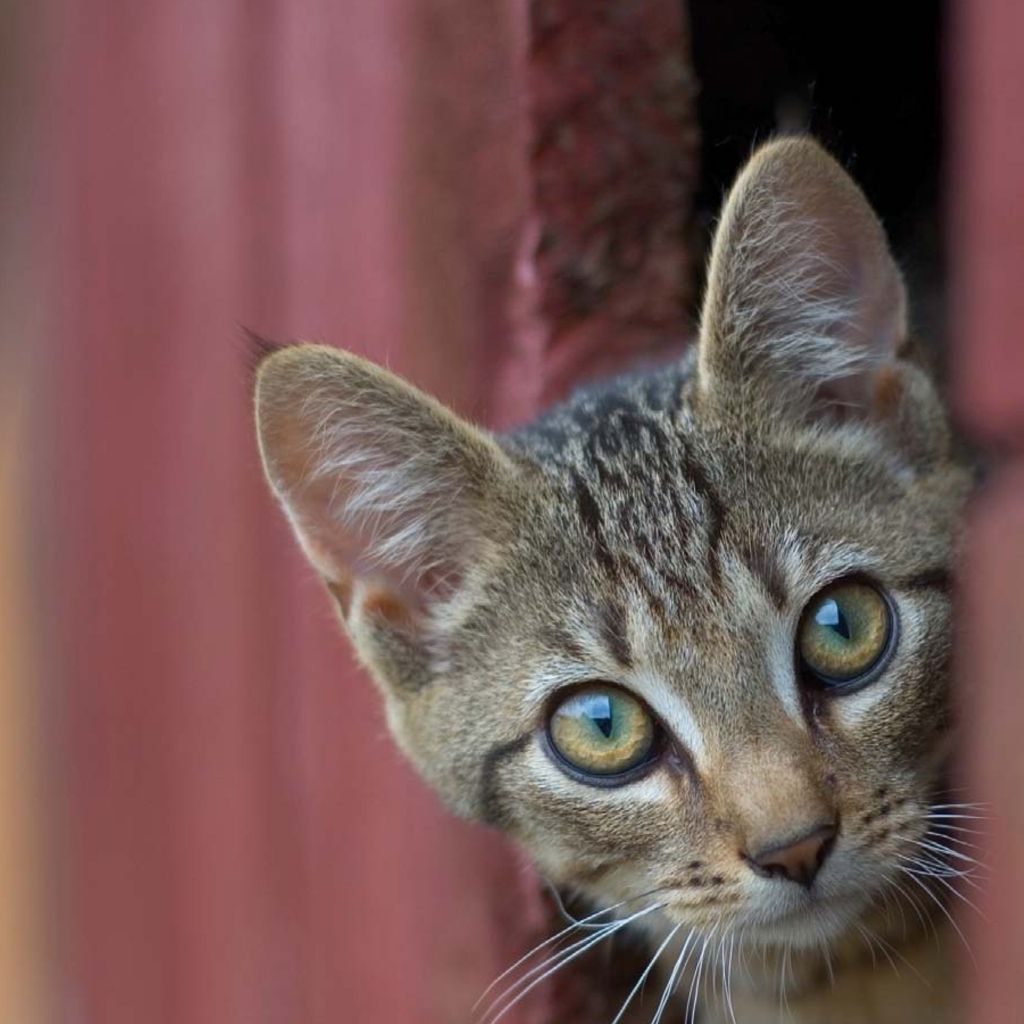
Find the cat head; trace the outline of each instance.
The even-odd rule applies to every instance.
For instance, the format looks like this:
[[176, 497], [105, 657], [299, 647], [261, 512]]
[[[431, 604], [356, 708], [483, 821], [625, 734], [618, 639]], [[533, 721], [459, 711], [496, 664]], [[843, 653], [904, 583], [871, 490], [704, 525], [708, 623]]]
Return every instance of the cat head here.
[[356, 356], [322, 346], [292, 346], [266, 358], [258, 370], [255, 411], [266, 474], [308, 559], [326, 582], [354, 645], [381, 690], [394, 738], [454, 811], [499, 827], [527, 848], [548, 877], [609, 904], [656, 891], [669, 921], [698, 928], [740, 923], [761, 941], [812, 942], [845, 929], [898, 877], [929, 827], [929, 808], [949, 750], [950, 566], [967, 479], [953, 459], [943, 406], [908, 344], [904, 287], [876, 216], [848, 175], [813, 141], [772, 142], [754, 155], [729, 195], [715, 239], [698, 345], [678, 366], [585, 392], [529, 427], [500, 439], [470, 425], [401, 379]]

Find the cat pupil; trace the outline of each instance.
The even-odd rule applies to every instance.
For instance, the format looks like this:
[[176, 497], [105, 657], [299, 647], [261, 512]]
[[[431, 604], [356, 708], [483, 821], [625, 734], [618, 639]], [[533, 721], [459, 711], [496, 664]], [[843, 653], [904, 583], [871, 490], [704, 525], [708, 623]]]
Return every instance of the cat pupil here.
[[610, 699], [605, 696], [593, 698], [588, 714], [591, 720], [606, 739], [611, 737], [613, 726], [613, 719]]
[[834, 599], [828, 599], [822, 606], [815, 616], [815, 620], [819, 625], [831, 627], [845, 639], [849, 640], [851, 636], [849, 625], [845, 616]]

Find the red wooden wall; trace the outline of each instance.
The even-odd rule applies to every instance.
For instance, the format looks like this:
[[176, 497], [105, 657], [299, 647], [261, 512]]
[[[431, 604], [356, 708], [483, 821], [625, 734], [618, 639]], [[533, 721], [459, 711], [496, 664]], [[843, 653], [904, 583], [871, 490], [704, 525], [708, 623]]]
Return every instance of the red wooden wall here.
[[990, 833], [986, 858], [992, 869], [991, 879], [979, 899], [984, 918], [968, 916], [976, 967], [971, 1019], [978, 1024], [1004, 1024], [1024, 1020], [1024, 332], [1024, 61], [1024, 6], [1015, 0], [960, 0], [954, 8], [948, 47], [953, 112], [950, 249], [953, 257], [955, 350], [952, 371], [960, 417], [984, 450], [990, 477], [975, 507], [964, 561], [966, 576], [958, 670], [962, 702], [971, 731], [970, 774], [976, 798], [987, 803]]
[[601, 358], [656, 351], [679, 340], [688, 269], [681, 239], [694, 161], [679, 5], [645, 0], [616, 23], [613, 4], [539, 2], [529, 23], [525, 0], [98, 0], [51, 0], [44, 10], [43, 175], [39, 183], [40, 232], [47, 248], [47, 339], [37, 423], [48, 470], [39, 492], [48, 727], [54, 809], [51, 905], [58, 942], [59, 1018], [72, 1024], [250, 1024], [261, 1022], [448, 1024], [466, 1018], [472, 1000], [539, 926], [535, 881], [497, 838], [448, 819], [392, 749], [369, 684], [357, 670], [258, 475], [240, 324], [275, 338], [319, 338], [372, 355], [469, 413], [496, 424], [523, 417]]

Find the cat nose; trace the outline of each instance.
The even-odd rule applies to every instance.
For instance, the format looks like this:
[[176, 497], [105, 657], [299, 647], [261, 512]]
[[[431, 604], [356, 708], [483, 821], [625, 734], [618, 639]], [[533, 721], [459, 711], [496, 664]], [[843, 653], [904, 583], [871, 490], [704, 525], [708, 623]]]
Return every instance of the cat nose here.
[[782, 877], [809, 889], [833, 845], [837, 830], [833, 824], [818, 825], [797, 839], [767, 847], [751, 853], [744, 852], [742, 856], [756, 873], [764, 877]]

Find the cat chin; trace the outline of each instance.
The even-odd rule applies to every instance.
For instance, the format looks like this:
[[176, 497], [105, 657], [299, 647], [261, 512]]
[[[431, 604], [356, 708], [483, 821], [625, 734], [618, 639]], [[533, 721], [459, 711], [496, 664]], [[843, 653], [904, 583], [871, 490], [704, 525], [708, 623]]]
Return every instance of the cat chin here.
[[744, 926], [753, 941], [771, 945], [817, 949], [837, 939], [851, 928], [864, 911], [867, 902], [860, 896], [842, 896], [829, 898], [803, 898], [798, 905], [785, 909], [774, 915], [766, 914], [748, 922]]
[[776, 915], [741, 916], [720, 922], [707, 918], [697, 921], [684, 913], [673, 913], [670, 907], [640, 923], [640, 931], [647, 934], [648, 941], [656, 945], [667, 938], [674, 929], [681, 926], [685, 935], [692, 929], [698, 936], [736, 935], [740, 945], [754, 952], [805, 953], [821, 954], [827, 950], [839, 947], [840, 943], [851, 935], [866, 906], [863, 900], [853, 897], [809, 903], [800, 908]]
[[[840, 895], [828, 897], [802, 895], [780, 907], [755, 907], [729, 922], [728, 929], [742, 933], [744, 942], [754, 946], [820, 950], [849, 932], [864, 912], [869, 903], [862, 895]], [[706, 920], [694, 922], [682, 907], [674, 914], [671, 905], [646, 924], [646, 930], [656, 933], [666, 932], [673, 926], [693, 927], [702, 932], [714, 930], [715, 924]]]

